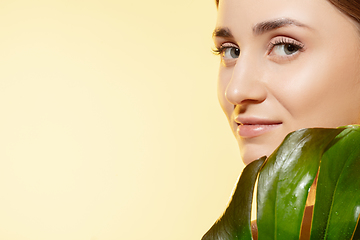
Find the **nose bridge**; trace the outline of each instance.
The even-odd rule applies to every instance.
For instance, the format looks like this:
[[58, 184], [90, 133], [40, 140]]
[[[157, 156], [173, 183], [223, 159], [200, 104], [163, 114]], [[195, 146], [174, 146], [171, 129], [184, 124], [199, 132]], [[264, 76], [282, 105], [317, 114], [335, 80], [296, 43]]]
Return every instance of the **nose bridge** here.
[[245, 102], [261, 102], [265, 100], [266, 96], [266, 88], [263, 80], [262, 67], [258, 60], [253, 56], [244, 54], [239, 57], [233, 71], [232, 76], [225, 93], [227, 100], [234, 105], [242, 104]]

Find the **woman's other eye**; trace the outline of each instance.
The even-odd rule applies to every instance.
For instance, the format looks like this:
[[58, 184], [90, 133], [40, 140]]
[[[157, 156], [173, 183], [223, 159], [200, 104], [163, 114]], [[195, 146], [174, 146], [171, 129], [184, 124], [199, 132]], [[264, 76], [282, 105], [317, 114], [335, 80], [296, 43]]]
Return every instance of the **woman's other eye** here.
[[235, 47], [226, 47], [223, 51], [222, 56], [224, 57], [222, 58], [229, 59], [234, 59], [239, 57], [240, 53], [240, 49]]
[[274, 54], [276, 54], [282, 56], [286, 56], [291, 55], [299, 51], [299, 47], [291, 44], [282, 44], [274, 47], [273, 50]]
[[286, 60], [287, 61], [291, 60], [298, 55], [298, 53], [304, 49], [304, 44], [301, 43], [293, 39], [289, 38], [282, 37], [280, 38], [275, 38], [269, 45], [269, 57], [276, 61]]
[[231, 66], [236, 63], [236, 59], [240, 56], [240, 49], [237, 45], [230, 43], [225, 43], [220, 46], [220, 47], [213, 50], [214, 53], [220, 55], [222, 63], [226, 66]]

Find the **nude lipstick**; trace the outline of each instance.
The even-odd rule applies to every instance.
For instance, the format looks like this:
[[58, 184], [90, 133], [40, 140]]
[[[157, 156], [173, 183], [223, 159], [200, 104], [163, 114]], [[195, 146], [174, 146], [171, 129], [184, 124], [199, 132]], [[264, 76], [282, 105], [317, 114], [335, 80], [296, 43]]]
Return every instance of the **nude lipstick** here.
[[273, 130], [278, 127], [283, 123], [278, 121], [263, 120], [265, 119], [250, 118], [244, 119], [246, 118], [237, 118], [236, 121], [238, 125], [237, 129], [237, 133], [238, 133], [240, 137], [247, 138], [251, 138], [259, 136]]

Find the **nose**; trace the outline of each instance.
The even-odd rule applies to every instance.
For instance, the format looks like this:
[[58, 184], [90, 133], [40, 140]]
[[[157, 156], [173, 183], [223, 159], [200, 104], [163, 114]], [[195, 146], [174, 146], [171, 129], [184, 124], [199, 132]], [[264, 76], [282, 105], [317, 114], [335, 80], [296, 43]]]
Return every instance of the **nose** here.
[[253, 61], [249, 58], [244, 57], [240, 57], [234, 67], [232, 75], [230, 80], [226, 88], [225, 92], [225, 96], [228, 102], [229, 102], [233, 105], [240, 105], [261, 103], [266, 99], [267, 95], [267, 90], [265, 82], [263, 78], [262, 69], [262, 65], [253, 60]]

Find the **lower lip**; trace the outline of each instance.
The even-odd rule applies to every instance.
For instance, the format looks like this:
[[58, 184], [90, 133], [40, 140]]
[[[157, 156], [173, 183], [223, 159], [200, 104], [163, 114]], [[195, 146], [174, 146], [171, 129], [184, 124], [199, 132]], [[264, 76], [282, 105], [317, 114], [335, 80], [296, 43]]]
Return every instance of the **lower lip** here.
[[272, 130], [280, 126], [282, 124], [270, 124], [268, 125], [239, 125], [237, 129], [238, 134], [242, 137], [245, 138], [251, 138], [259, 136]]

